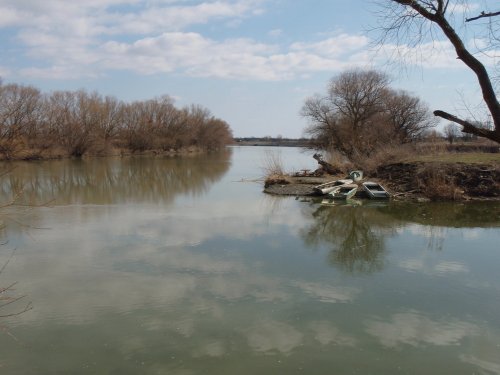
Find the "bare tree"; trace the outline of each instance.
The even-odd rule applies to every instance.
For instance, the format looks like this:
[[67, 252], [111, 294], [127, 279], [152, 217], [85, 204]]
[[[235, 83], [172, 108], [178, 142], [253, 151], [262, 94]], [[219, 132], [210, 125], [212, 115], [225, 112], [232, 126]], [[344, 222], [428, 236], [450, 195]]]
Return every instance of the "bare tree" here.
[[84, 90], [74, 91], [56, 91], [49, 94], [42, 94], [35, 88], [14, 84], [4, 85], [0, 78], [0, 158], [8, 159], [19, 158], [42, 158], [46, 155], [62, 155], [78, 157], [88, 154], [110, 150], [128, 150], [133, 152], [151, 150], [169, 151], [192, 147], [202, 150], [221, 148], [232, 141], [232, 131], [225, 121], [213, 117], [208, 110], [200, 106], [195, 105], [181, 109], [175, 108], [173, 99], [166, 95], [149, 100], [125, 103], [113, 97], [103, 97], [96, 92], [89, 93]]
[[353, 131], [357, 133], [361, 132], [370, 118], [375, 114], [381, 111], [383, 104], [383, 99], [389, 84], [389, 80], [388, 76], [381, 72], [373, 70], [364, 71], [356, 69], [344, 72], [331, 80], [329, 90], [329, 95], [331, 103], [337, 112], [349, 121]]
[[142, 151], [153, 148], [152, 147], [154, 136], [151, 130], [152, 126], [152, 120], [148, 110], [146, 102], [133, 102], [125, 106], [124, 111], [123, 127], [121, 131], [121, 136], [124, 141], [124, 145], [133, 152], [138, 151]]
[[32, 135], [35, 129], [37, 121], [38, 111], [41, 105], [41, 94], [38, 90], [30, 86], [23, 86], [15, 84], [3, 85], [0, 84], [0, 151], [8, 158], [18, 142], [27, 136]]
[[301, 115], [309, 119], [310, 125], [306, 128], [305, 132], [313, 141], [313, 143], [316, 148], [325, 150], [332, 146], [336, 147], [341, 153], [346, 154], [347, 150], [343, 146], [342, 138], [340, 132], [335, 113], [328, 104], [328, 98], [317, 95], [307, 99], [304, 104], [301, 111]]
[[410, 142], [420, 137], [423, 132], [435, 124], [430, 119], [430, 111], [420, 100], [403, 91], [396, 91], [390, 88], [388, 75], [377, 71], [349, 70], [338, 75], [330, 81], [327, 96], [321, 96], [317, 95], [306, 100], [301, 112], [303, 116], [309, 119], [310, 124], [305, 133], [313, 138], [316, 148], [335, 151], [339, 152], [353, 161], [358, 157], [363, 158], [378, 149], [392, 143], [400, 144]]
[[330, 80], [328, 87], [328, 94], [323, 97], [318, 96], [307, 100], [302, 110], [302, 115], [312, 120], [311, 126], [308, 130], [309, 134], [316, 132], [323, 138], [323, 142], [351, 158], [357, 153], [366, 154], [373, 150], [375, 139], [370, 136], [377, 123], [373, 121], [376, 114], [383, 112], [383, 99], [387, 91], [389, 79], [385, 74], [374, 70], [366, 70], [354, 69], [343, 72]]
[[408, 143], [421, 137], [426, 130], [436, 126], [436, 122], [431, 118], [430, 111], [427, 105], [422, 102], [420, 98], [413, 96], [406, 92], [401, 90], [395, 91], [390, 90], [383, 102], [386, 110], [385, 115], [392, 126], [394, 134], [403, 143]]
[[124, 104], [120, 101], [113, 97], [108, 96], [103, 99], [101, 98], [96, 109], [97, 110], [98, 122], [97, 127], [99, 132], [105, 143], [106, 143], [113, 139], [116, 135], [120, 125], [123, 120], [123, 110]]
[[53, 117], [52, 120], [57, 130], [57, 142], [63, 146], [71, 156], [80, 157], [89, 149], [92, 143], [98, 121], [97, 113], [95, 111], [98, 101], [98, 94], [89, 94], [82, 90], [75, 92], [66, 91], [60, 92], [54, 92], [50, 98], [50, 104]]
[[444, 133], [445, 137], [451, 145], [457, 139], [459, 134], [459, 130], [456, 124], [454, 123], [449, 123], [444, 129]]
[[[435, 36], [433, 29], [425, 25], [436, 26], [453, 46], [457, 56], [475, 75], [479, 84], [484, 102], [492, 119], [494, 126], [492, 130], [477, 126], [471, 122], [442, 110], [434, 110], [434, 115], [458, 124], [462, 126], [462, 132], [468, 133], [493, 140], [500, 143], [500, 105], [495, 92], [490, 75], [483, 64], [466, 46], [456, 29], [450, 21], [449, 0], [385, 0], [384, 23], [382, 27], [383, 35], [382, 41], [389, 40], [395, 40], [399, 45], [410, 40], [411, 44], [416, 45], [426, 38]], [[496, 13], [484, 12], [484, 17], [494, 17]], [[494, 34], [492, 40], [499, 37]], [[461, 1], [467, 6], [467, 1]]]

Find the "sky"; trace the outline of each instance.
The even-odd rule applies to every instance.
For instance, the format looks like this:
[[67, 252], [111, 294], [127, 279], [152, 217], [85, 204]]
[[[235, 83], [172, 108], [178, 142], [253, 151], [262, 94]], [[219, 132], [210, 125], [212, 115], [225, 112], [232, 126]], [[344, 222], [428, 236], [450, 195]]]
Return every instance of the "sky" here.
[[[482, 101], [480, 91], [472, 73], [456, 59], [450, 44], [437, 32], [433, 41], [427, 40], [418, 48], [410, 44], [397, 47], [392, 41], [376, 47], [374, 42], [381, 34], [375, 29], [381, 20], [380, 5], [388, 0], [60, 0], [0, 0], [0, 76], [4, 82], [35, 86], [44, 92], [83, 89], [113, 96], [123, 101], [144, 100], [164, 95], [172, 96], [178, 108], [195, 103], [208, 108], [213, 115], [228, 122], [236, 137], [261, 136], [302, 137], [308, 122], [299, 112], [305, 99], [318, 93], [325, 94], [329, 80], [348, 68], [377, 69], [389, 74], [393, 88], [405, 90], [420, 97], [432, 110], [439, 109], [469, 117], [477, 114], [476, 106]], [[450, 6], [450, 12], [459, 26], [465, 15], [476, 15], [482, 10], [499, 10], [498, 0], [476, 0]], [[485, 46], [484, 21], [479, 21], [463, 30], [464, 40], [475, 52]], [[492, 72], [500, 57], [500, 50], [476, 53]], [[393, 58], [397, 52], [405, 51], [404, 65]]]

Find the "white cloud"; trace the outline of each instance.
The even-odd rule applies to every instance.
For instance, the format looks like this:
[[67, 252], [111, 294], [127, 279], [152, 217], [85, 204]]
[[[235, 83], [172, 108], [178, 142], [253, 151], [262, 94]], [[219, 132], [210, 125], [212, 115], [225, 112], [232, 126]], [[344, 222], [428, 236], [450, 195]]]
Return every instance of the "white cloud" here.
[[387, 44], [381, 47], [378, 52], [378, 58], [382, 61], [387, 59], [401, 61], [409, 65], [418, 66], [428, 69], [442, 68], [453, 69], [459, 69], [465, 67], [463, 63], [457, 59], [455, 51], [451, 43], [445, 40], [437, 40], [429, 42], [423, 43], [417, 46]]
[[[317, 71], [335, 71], [352, 65], [352, 61], [342, 59], [342, 54], [366, 45], [366, 40], [345, 35], [325, 41], [311, 44], [303, 43], [296, 43], [280, 52], [280, 46], [261, 43], [248, 39], [229, 39], [221, 41], [212, 40], [197, 33], [174, 32], [129, 43], [108, 42], [102, 46], [104, 66], [137, 71], [144, 74], [153, 74], [180, 70], [191, 76], [243, 79], [274, 80], [290, 79], [300, 74]], [[365, 65], [368, 61], [358, 61], [358, 65]], [[358, 40], [358, 45], [350, 40]]]
[[283, 35], [283, 30], [279, 29], [273, 29], [268, 32], [268, 35], [272, 37], [279, 37]]
[[[63, 0], [54, 0], [42, 2], [30, 0], [17, 2], [13, 5], [11, 1], [0, 0], [0, 27], [17, 26], [34, 30], [52, 32], [63, 31], [67, 34], [82, 35], [115, 34], [148, 34], [169, 31], [180, 30], [195, 24], [204, 24], [213, 20], [242, 18], [262, 13], [261, 3], [265, 0], [240, 0], [232, 1], [224, 0], [212, 1], [208, 0], [197, 4], [189, 4], [177, 1], [148, 2], [144, 0], [89, 0], [78, 2], [70, 2]], [[129, 6], [133, 6], [133, 11], [127, 10]]]
[[349, 52], [356, 51], [366, 47], [370, 41], [366, 36], [350, 35], [344, 33], [334, 37], [331, 37], [327, 39], [312, 43], [308, 43], [298, 42], [291, 45], [290, 48], [293, 51], [311, 51], [319, 55], [337, 58], [342, 55], [348, 54]]
[[190, 6], [151, 7], [139, 13], [131, 13], [124, 15], [120, 14], [116, 16], [115, 22], [114, 32], [147, 34], [157, 32], [160, 30], [181, 30], [191, 25], [198, 24], [204, 24], [212, 20], [225, 19], [235, 19], [249, 15], [258, 14], [258, 1], [244, 0], [233, 2], [224, 1], [206, 2]]
[[22, 19], [22, 16], [19, 11], [10, 7], [3, 7], [1, 8], [0, 17], [0, 28], [14, 26], [18, 24], [19, 24]]
[[[296, 42], [278, 45], [247, 38], [235, 38], [217, 39], [191, 29], [195, 26], [216, 24], [236, 28], [242, 20], [262, 14], [267, 0], [208, 0], [200, 2], [127, 0], [89, 0], [77, 3], [60, 0], [42, 2], [27, 0], [14, 3], [6, 0], [0, 0], [0, 28], [15, 28], [17, 39], [24, 48], [24, 54], [37, 62], [18, 71], [23, 76], [60, 79], [102, 76], [115, 69], [128, 71], [140, 74], [163, 74], [175, 72], [192, 77], [211, 77], [229, 79], [274, 81], [305, 77], [314, 72], [334, 72], [355, 66], [364, 67], [373, 65], [374, 53], [368, 47], [370, 40], [363, 35], [340, 33], [334, 36], [328, 35], [321, 40]], [[402, 55], [414, 64], [429, 68], [464, 68], [463, 64], [455, 58], [455, 54], [449, 42], [437, 41], [416, 47], [387, 45], [383, 47], [376, 61], [383, 64], [387, 58]], [[269, 37], [279, 37], [283, 32], [280, 28], [269, 31]]]
[[[20, 71], [24, 76], [63, 79], [87, 76], [100, 76], [110, 70], [119, 69], [144, 74], [158, 74], [176, 71], [191, 76], [236, 79], [283, 80], [318, 71], [336, 71], [350, 65], [348, 55], [366, 46], [368, 42], [366, 37], [344, 34], [311, 43], [299, 42], [280, 46], [269, 44], [246, 38], [215, 39], [188, 30], [190, 26], [222, 21], [233, 26], [245, 18], [261, 14], [266, 0], [206, 1], [196, 4], [179, 1], [148, 2], [137, 0], [121, 0], [89, 1], [75, 3], [59, 0], [52, 0], [42, 3], [31, 0], [10, 4], [4, 0], [0, 0], [0, 27], [16, 27], [17, 39], [25, 48], [25, 54], [39, 62]], [[275, 37], [281, 35], [282, 30], [276, 29], [269, 33]], [[367, 64], [366, 59], [359, 64]]]

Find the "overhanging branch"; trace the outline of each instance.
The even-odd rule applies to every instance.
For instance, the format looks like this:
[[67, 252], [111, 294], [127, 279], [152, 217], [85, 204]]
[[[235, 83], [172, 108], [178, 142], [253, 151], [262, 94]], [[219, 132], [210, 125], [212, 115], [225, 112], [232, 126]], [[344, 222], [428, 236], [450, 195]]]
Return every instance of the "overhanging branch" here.
[[480, 128], [465, 120], [461, 119], [456, 116], [440, 110], [437, 110], [433, 112], [434, 115], [458, 124], [462, 126], [462, 132], [471, 134], [486, 138], [500, 143], [500, 133], [496, 131], [492, 131], [487, 129]]
[[481, 18], [485, 18], [498, 16], [500, 15], [500, 11], [487, 13], [483, 11], [478, 16], [465, 19], [465, 22], [468, 22], [476, 20]]

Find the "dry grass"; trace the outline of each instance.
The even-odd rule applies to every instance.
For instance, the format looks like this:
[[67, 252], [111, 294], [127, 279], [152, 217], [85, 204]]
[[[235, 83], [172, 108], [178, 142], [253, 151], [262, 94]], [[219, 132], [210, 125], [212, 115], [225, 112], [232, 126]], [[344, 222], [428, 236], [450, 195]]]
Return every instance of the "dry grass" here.
[[378, 167], [384, 165], [391, 163], [395, 163], [403, 161], [407, 159], [416, 153], [416, 148], [412, 145], [398, 145], [396, 146], [388, 146], [382, 149], [380, 149], [376, 152], [367, 157], [358, 160], [356, 164], [358, 168], [362, 169], [366, 174], [375, 174]]
[[285, 172], [284, 168], [284, 164], [280, 152], [270, 151], [266, 151], [263, 160], [263, 165], [262, 169], [265, 177], [265, 187], [277, 184], [283, 185], [291, 183], [291, 179], [289, 175]]
[[434, 153], [436, 154], [418, 155], [412, 155], [407, 157], [404, 161], [413, 162], [431, 162], [454, 163], [481, 164], [486, 163], [500, 163], [500, 153]]
[[326, 156], [326, 161], [333, 166], [347, 173], [349, 171], [355, 169], [355, 164], [343, 155], [340, 153], [336, 151], [329, 151]]
[[443, 170], [432, 164], [428, 164], [418, 173], [417, 180], [418, 187], [425, 196], [432, 200], [461, 200], [465, 192], [460, 188], [458, 187], [452, 174], [446, 174]]
[[265, 153], [263, 160], [263, 167], [262, 167], [265, 177], [274, 176], [285, 176], [284, 165], [282, 158], [281, 153], [273, 151], [267, 150]]
[[393, 146], [389, 145], [385, 148], [381, 149], [367, 157], [356, 160], [356, 166], [369, 174], [375, 173], [378, 167], [384, 165], [401, 162], [408, 163], [429, 163], [433, 162], [444, 163], [485, 164], [500, 163], [500, 153], [486, 152], [462, 152], [448, 151], [448, 145], [442, 142], [438, 143], [427, 143], [399, 145]]

